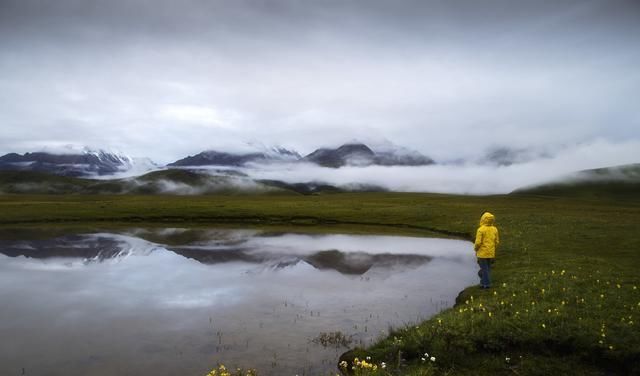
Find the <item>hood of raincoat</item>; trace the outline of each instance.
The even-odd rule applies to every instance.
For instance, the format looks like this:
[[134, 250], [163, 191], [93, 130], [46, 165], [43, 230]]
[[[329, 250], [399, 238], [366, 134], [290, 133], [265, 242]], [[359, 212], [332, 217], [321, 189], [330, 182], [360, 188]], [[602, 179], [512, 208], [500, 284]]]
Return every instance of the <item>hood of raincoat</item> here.
[[480, 225], [491, 226], [493, 226], [495, 222], [495, 216], [492, 214], [488, 212], [485, 212], [481, 217], [480, 221]]

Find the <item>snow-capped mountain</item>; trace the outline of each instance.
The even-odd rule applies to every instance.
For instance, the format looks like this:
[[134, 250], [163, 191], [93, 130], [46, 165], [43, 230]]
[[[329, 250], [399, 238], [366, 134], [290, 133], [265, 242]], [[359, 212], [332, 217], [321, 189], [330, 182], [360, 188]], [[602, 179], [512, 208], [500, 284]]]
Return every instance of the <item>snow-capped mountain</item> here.
[[252, 152], [238, 153], [223, 152], [212, 150], [208, 151], [204, 151], [195, 155], [184, 158], [169, 164], [166, 166], [173, 167], [200, 166], [227, 166], [240, 167], [250, 163], [288, 162], [298, 160], [301, 156], [296, 152], [280, 147], [274, 147], [270, 148], [266, 148]]
[[375, 150], [364, 144], [360, 143], [348, 143], [334, 149], [328, 148], [324, 148], [318, 149], [303, 158], [302, 161], [314, 163], [326, 167], [338, 168], [346, 165], [357, 166], [379, 165], [388, 166], [417, 166], [434, 164], [433, 160], [417, 152], [405, 148], [385, 146]]
[[0, 170], [34, 171], [52, 173], [57, 175], [79, 177], [96, 177], [124, 173], [133, 169], [142, 173], [158, 167], [147, 158], [135, 159], [121, 153], [102, 150], [94, 150], [85, 148], [81, 150], [72, 149], [57, 151], [50, 151], [28, 152], [24, 154], [10, 153], [0, 157]]
[[326, 167], [338, 168], [347, 165], [352, 165], [363, 166], [370, 165], [375, 163], [376, 154], [366, 145], [358, 143], [353, 143], [349, 144], [345, 144], [335, 149], [325, 148], [318, 149], [306, 156], [301, 160], [317, 164]]
[[273, 168], [280, 168], [279, 164], [305, 162], [324, 167], [337, 168], [344, 166], [369, 166], [373, 165], [390, 166], [421, 166], [433, 164], [433, 160], [417, 152], [388, 143], [378, 144], [373, 148], [363, 143], [351, 142], [336, 148], [324, 148], [318, 149], [303, 158], [298, 152], [279, 146], [266, 146], [260, 143], [247, 144], [243, 151], [235, 152], [210, 150], [180, 159], [165, 166], [157, 165], [148, 158], [133, 158], [123, 153], [84, 147], [71, 146], [47, 148], [43, 150], [24, 154], [10, 153], [0, 157], [0, 170], [43, 172], [62, 176], [99, 179], [126, 178], [140, 176], [152, 171], [175, 167], [186, 168], [193, 167], [208, 168], [214, 166], [249, 169], [250, 172], [261, 171], [269, 165]]
[[376, 155], [376, 164], [388, 166], [421, 166], [435, 164], [434, 160], [414, 150], [392, 144], [393, 143], [387, 143], [383, 144], [375, 145], [372, 148]]
[[149, 158], [129, 157], [130, 161], [128, 169], [123, 169], [116, 173], [98, 176], [95, 178], [125, 178], [138, 176], [154, 171], [159, 170], [165, 167], [154, 162]]
[[337, 168], [348, 165], [355, 166], [381, 165], [388, 166], [417, 166], [433, 164], [433, 160], [415, 151], [400, 147], [387, 145], [374, 149], [362, 143], [354, 142], [345, 144], [336, 148], [320, 148], [304, 157], [295, 151], [280, 147], [268, 147], [252, 144], [252, 151], [241, 153], [224, 152], [215, 150], [205, 151], [179, 160], [166, 166], [171, 167], [204, 166], [219, 166], [240, 167], [250, 164], [260, 164], [276, 162], [294, 162], [298, 161], [312, 163], [325, 167]]
[[282, 161], [287, 162], [299, 160], [302, 157], [297, 151], [280, 146], [268, 146], [260, 142], [255, 141], [251, 142], [248, 142], [247, 145], [249, 147], [255, 152], [264, 154], [267, 160], [276, 161]]

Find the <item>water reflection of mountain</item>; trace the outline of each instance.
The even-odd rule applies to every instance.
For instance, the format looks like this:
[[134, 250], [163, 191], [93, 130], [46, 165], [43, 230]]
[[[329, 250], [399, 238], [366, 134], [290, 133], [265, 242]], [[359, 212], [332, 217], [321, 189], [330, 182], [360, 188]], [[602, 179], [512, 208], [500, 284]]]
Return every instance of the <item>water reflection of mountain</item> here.
[[257, 231], [247, 230], [192, 229], [184, 228], [173, 228], [147, 229], [139, 228], [128, 231], [127, 234], [153, 243], [171, 246], [188, 246], [229, 247], [238, 246], [244, 244], [250, 239], [258, 234]]
[[250, 247], [245, 243], [251, 235], [210, 237], [201, 234], [174, 232], [166, 232], [161, 236], [154, 236], [155, 240], [170, 238], [172, 244], [180, 244], [179, 240], [186, 241], [187, 245], [168, 245], [158, 244], [138, 237], [113, 234], [67, 235], [49, 239], [19, 240], [0, 239], [0, 253], [12, 257], [21, 256], [40, 259], [53, 258], [73, 258], [88, 262], [98, 262], [130, 255], [145, 255], [157, 251], [170, 251], [183, 257], [205, 264], [219, 264], [235, 262], [262, 265], [269, 269], [281, 269], [293, 266], [303, 262], [319, 270], [334, 270], [345, 275], [362, 275], [372, 268], [385, 269], [404, 269], [417, 267], [430, 261], [431, 257], [423, 255], [409, 254], [371, 254], [364, 252], [343, 252], [335, 249], [312, 252], [303, 254], [288, 250], [266, 251], [254, 246]]
[[69, 235], [50, 239], [24, 240], [0, 240], [0, 253], [12, 257], [22, 256], [30, 258], [42, 259], [59, 257], [64, 258], [77, 258], [85, 260], [101, 261], [127, 255], [133, 252], [134, 248], [127, 242], [120, 239], [107, 236], [81, 235]]
[[421, 255], [399, 254], [369, 254], [361, 252], [355, 253], [345, 253], [335, 250], [323, 251], [310, 255], [303, 260], [318, 269], [333, 269], [343, 274], [353, 274], [360, 275], [365, 273], [374, 266], [378, 268], [389, 268], [398, 266], [409, 267], [416, 267], [424, 264], [430, 261], [431, 257]]
[[430, 261], [432, 257], [421, 255], [399, 254], [369, 254], [362, 252], [345, 253], [338, 250], [329, 250], [316, 252], [309, 255], [293, 255], [284, 253], [280, 254], [268, 252], [257, 252], [253, 250], [241, 249], [217, 250], [190, 248], [183, 248], [169, 247], [168, 249], [185, 257], [193, 259], [205, 264], [214, 264], [230, 262], [243, 262], [257, 264], [264, 264], [275, 269], [286, 268], [304, 262], [319, 270], [333, 269], [343, 274], [358, 275], [364, 274], [373, 267], [386, 268], [401, 266], [406, 267], [417, 267]]

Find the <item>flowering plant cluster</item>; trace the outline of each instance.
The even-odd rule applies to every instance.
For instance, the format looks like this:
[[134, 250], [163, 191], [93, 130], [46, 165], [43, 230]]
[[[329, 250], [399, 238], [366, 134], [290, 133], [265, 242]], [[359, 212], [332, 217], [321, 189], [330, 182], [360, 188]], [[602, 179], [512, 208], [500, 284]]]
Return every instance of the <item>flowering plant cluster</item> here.
[[241, 369], [236, 369], [234, 373], [229, 370], [222, 364], [215, 368], [209, 372], [206, 376], [258, 376], [255, 370], [251, 369], [244, 371]]
[[[350, 366], [348, 362], [343, 360], [339, 363], [339, 367], [346, 373], [349, 373], [357, 376], [382, 375], [388, 375], [385, 370], [387, 366], [385, 362], [381, 362], [379, 365], [373, 362], [370, 356], [364, 358], [366, 359], [355, 358]], [[349, 367], [351, 372], [346, 372], [350, 370]]]

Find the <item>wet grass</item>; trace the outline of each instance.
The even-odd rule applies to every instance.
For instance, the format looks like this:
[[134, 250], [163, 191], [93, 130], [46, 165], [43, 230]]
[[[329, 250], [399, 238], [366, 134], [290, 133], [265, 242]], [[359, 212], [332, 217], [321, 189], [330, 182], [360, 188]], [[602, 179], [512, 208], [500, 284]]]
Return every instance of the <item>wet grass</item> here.
[[362, 193], [310, 196], [217, 196], [195, 197], [163, 196], [40, 196], [0, 195], [1, 224], [5, 226], [71, 227], [91, 223], [97, 226], [175, 225], [258, 226], [283, 231], [293, 225], [304, 231], [340, 231], [344, 232], [451, 236], [471, 240], [481, 213], [487, 209], [496, 215], [502, 241], [493, 275], [494, 289], [486, 290], [471, 287], [462, 292], [455, 307], [446, 310], [427, 321], [395, 330], [370, 348], [358, 349], [343, 358], [352, 368], [355, 355], [361, 361], [369, 356], [377, 368], [357, 369], [361, 373], [424, 375], [429, 374], [517, 374], [521, 375], [566, 374], [640, 374], [640, 331], [637, 327], [640, 316], [640, 248], [640, 205], [637, 200], [593, 200], [516, 195], [477, 197], [430, 194]]

